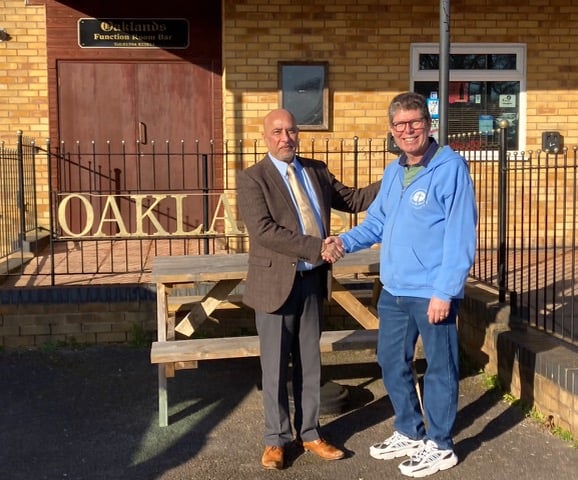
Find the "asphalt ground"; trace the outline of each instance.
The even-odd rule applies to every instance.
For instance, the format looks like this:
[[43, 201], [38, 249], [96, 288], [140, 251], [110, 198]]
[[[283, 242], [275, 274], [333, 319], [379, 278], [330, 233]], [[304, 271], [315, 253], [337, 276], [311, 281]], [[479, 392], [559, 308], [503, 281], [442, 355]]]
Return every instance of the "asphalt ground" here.
[[[74, 350], [61, 349], [36, 351], [2, 352], [0, 358], [0, 480], [179, 480], [274, 479], [308, 480], [319, 479], [352, 480], [403, 479], [396, 466], [402, 459], [386, 461], [370, 458], [368, 446], [391, 435], [393, 422], [392, 410], [372, 352], [341, 352], [324, 355], [324, 378], [344, 386], [348, 393], [348, 402], [343, 411], [321, 417], [324, 437], [347, 451], [346, 459], [328, 462], [311, 454], [289, 449], [286, 453], [286, 468], [281, 471], [263, 470], [260, 464], [262, 449], [262, 407], [259, 386], [260, 371], [258, 358], [201, 362], [196, 370], [179, 371], [169, 382], [170, 426], [158, 427], [157, 406], [157, 368], [149, 363], [149, 349], [124, 346], [97, 346]], [[523, 414], [519, 407], [508, 405], [497, 391], [488, 389], [481, 374], [470, 374], [461, 379], [459, 409], [455, 430], [456, 452], [460, 460], [457, 466], [428, 478], [469, 480], [532, 479], [570, 479], [578, 477], [578, 450]]]

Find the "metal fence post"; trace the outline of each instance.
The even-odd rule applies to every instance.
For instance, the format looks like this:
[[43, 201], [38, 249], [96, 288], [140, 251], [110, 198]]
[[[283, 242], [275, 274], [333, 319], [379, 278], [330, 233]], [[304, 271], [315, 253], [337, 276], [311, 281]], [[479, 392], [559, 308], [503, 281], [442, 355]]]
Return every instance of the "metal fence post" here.
[[[354, 153], [353, 157], [354, 165], [354, 169], [353, 173], [354, 179], [353, 186], [358, 189], [358, 179], [359, 157], [359, 137], [354, 135], [353, 139], [353, 143]], [[357, 211], [354, 215], [354, 224], [357, 225], [358, 223], [358, 215]], [[351, 224], [350, 227], [351, 229]]]
[[[55, 281], [55, 239], [57, 236], [55, 220], [57, 217], [57, 211], [58, 199], [57, 195], [58, 187], [58, 172], [53, 176], [53, 169], [51, 143], [50, 138], [46, 138], [46, 150], [48, 174], [48, 189], [49, 193], [48, 197], [49, 207], [49, 231], [50, 261], [51, 268], [50, 269], [51, 286], [55, 286], [56, 282]], [[56, 163], [56, 168], [59, 168], [58, 161]]]
[[18, 187], [17, 200], [19, 211], [19, 226], [20, 230], [18, 238], [19, 247], [23, 253], [24, 251], [26, 236], [26, 222], [25, 213], [26, 209], [25, 198], [24, 164], [23, 143], [23, 132], [20, 130], [17, 131], [17, 151], [18, 173]]
[[507, 248], [506, 238], [507, 218], [507, 172], [506, 168], [507, 164], [507, 135], [509, 123], [507, 120], [502, 120], [499, 125], [500, 129], [499, 165], [498, 192], [499, 196], [498, 201], [498, 278], [499, 303], [505, 302], [506, 294], [507, 256], [506, 258]]
[[[207, 231], [209, 224], [209, 193], [208, 154], [202, 154], [202, 180], [203, 202], [203, 228]], [[209, 239], [205, 234], [204, 241], [204, 254], [208, 255], [210, 250]]]

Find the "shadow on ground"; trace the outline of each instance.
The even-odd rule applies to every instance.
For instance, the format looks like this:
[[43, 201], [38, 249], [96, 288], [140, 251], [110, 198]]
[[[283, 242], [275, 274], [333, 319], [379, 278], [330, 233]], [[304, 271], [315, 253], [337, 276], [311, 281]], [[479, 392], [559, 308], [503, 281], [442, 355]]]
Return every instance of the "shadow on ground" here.
[[[97, 480], [104, 479], [141, 480], [282, 479], [301, 480], [324, 479], [347, 480], [403, 478], [397, 468], [398, 461], [377, 461], [368, 456], [368, 446], [392, 433], [393, 413], [372, 354], [357, 352], [343, 352], [324, 359], [324, 378], [343, 384], [349, 392], [348, 408], [340, 414], [322, 416], [324, 436], [347, 450], [347, 458], [338, 462], [325, 462], [309, 454], [288, 450], [287, 469], [276, 472], [264, 471], [260, 465], [262, 425], [262, 410], [259, 386], [260, 371], [258, 358], [201, 362], [196, 370], [179, 371], [169, 382], [170, 426], [163, 428], [158, 427], [157, 406], [157, 369], [149, 363], [149, 350], [120, 346], [95, 346], [76, 351], [66, 350], [1, 353], [0, 358], [0, 426], [0, 479], [5, 480]], [[485, 391], [479, 375], [463, 378], [460, 387], [460, 409], [455, 429], [456, 449], [461, 462], [454, 468], [438, 474], [439, 479], [459, 479], [572, 478], [578, 470], [578, 451], [525, 419], [520, 410], [503, 403], [494, 391]]]

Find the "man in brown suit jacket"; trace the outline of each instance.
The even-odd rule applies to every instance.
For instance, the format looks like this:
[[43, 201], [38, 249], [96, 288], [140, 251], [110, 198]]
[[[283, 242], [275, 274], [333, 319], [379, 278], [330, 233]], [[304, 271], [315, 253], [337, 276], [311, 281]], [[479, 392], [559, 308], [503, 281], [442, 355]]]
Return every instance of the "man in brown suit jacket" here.
[[[287, 382], [291, 376], [295, 411], [293, 422], [297, 444], [327, 460], [343, 458], [344, 453], [323, 439], [319, 431], [321, 364], [319, 340], [322, 329], [322, 308], [331, 280], [331, 265], [344, 255], [341, 246], [334, 243], [327, 243], [322, 239], [330, 235], [330, 212], [332, 208], [353, 213], [365, 210], [378, 193], [379, 182], [361, 189], [347, 187], [334, 178], [324, 162], [297, 157], [298, 129], [294, 116], [287, 110], [279, 109], [271, 112], [264, 118], [264, 140], [269, 152], [260, 162], [240, 172], [237, 178], [239, 211], [249, 233], [249, 266], [243, 299], [244, 303], [256, 311], [256, 325], [260, 341], [264, 409], [265, 413], [264, 453], [261, 462], [266, 469], [283, 469], [284, 448], [293, 438], [289, 409]], [[303, 234], [301, 219], [286, 176], [288, 165], [292, 162], [312, 204], [323, 238]]]

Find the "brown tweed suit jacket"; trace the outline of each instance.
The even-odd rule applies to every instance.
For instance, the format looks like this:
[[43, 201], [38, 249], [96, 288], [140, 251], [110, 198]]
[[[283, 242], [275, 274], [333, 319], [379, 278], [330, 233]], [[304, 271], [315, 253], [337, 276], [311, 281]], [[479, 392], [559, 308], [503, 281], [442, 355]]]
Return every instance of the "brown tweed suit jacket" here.
[[[270, 313], [277, 311], [284, 303], [290, 294], [294, 282], [298, 260], [302, 260], [314, 264], [321, 262], [322, 239], [301, 234], [298, 214], [284, 180], [267, 154], [260, 162], [238, 173], [237, 179], [238, 193], [238, 204], [241, 218], [245, 223], [249, 236], [249, 266], [243, 299], [244, 303], [255, 310]], [[317, 195], [325, 232], [330, 232], [330, 213], [331, 209], [354, 213], [366, 210], [379, 191], [380, 181], [363, 188], [357, 189], [348, 187], [339, 182], [329, 171], [325, 162], [299, 157], [299, 161], [304, 167]], [[330, 264], [322, 267], [327, 269], [328, 293], [331, 280]]]

